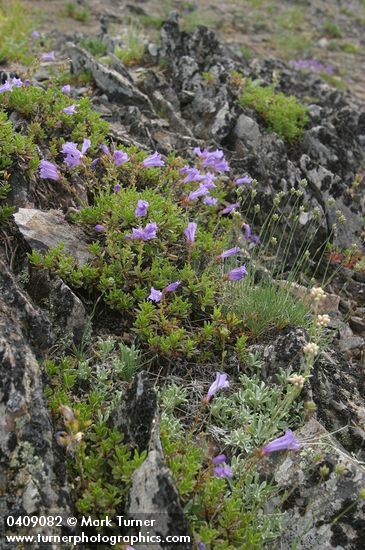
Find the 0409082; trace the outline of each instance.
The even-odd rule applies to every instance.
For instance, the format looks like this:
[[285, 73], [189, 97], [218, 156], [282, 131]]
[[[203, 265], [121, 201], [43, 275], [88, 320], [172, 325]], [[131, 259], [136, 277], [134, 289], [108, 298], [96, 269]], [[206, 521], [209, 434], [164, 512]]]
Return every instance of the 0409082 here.
[[8, 527], [19, 526], [31, 527], [42, 526], [40, 527], [48, 526], [52, 527], [53, 525], [57, 527], [62, 526], [62, 516], [20, 516], [16, 517], [12, 516], [7, 516], [6, 523]]

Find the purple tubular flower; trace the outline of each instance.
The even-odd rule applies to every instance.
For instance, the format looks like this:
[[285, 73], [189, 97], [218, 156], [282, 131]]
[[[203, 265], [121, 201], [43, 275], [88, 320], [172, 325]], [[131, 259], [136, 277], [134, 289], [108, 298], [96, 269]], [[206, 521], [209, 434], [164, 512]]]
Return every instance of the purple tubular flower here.
[[221, 213], [222, 214], [228, 214], [235, 210], [239, 207], [239, 203], [235, 203], [230, 205], [229, 205], [222, 210]]
[[84, 139], [83, 142], [81, 150], [82, 157], [85, 154], [90, 147], [91, 145], [91, 141], [88, 139]]
[[120, 191], [121, 187], [121, 185], [119, 184], [115, 184], [117, 185], [114, 185], [113, 189], [116, 193]]
[[190, 192], [188, 196], [189, 201], [193, 201], [199, 198], [200, 197], [205, 196], [209, 194], [209, 191], [205, 185], [201, 184], [199, 188], [194, 191]]
[[246, 175], [245, 177], [239, 178], [235, 181], [235, 185], [240, 186], [240, 185], [249, 184], [253, 181], [251, 177]]
[[194, 181], [199, 181], [203, 180], [205, 176], [201, 174], [199, 170], [195, 167], [192, 168], [188, 167], [184, 167], [184, 171], [183, 173], [187, 174], [187, 175], [183, 181], [183, 183], [188, 183]]
[[194, 222], [189, 222], [188, 226], [187, 227], [184, 232], [185, 235], [189, 244], [193, 244], [195, 240], [195, 233], [197, 228], [197, 224]]
[[203, 203], [210, 206], [217, 206], [218, 202], [218, 199], [214, 197], [208, 196], [207, 196], [203, 199]]
[[141, 227], [132, 229], [132, 234], [129, 234], [124, 237], [128, 240], [141, 240], [145, 241], [150, 240], [156, 238], [156, 232], [158, 228], [156, 222], [152, 222], [154, 223], [148, 223], [143, 230]]
[[125, 550], [135, 550], [134, 547], [130, 546], [126, 546]]
[[284, 450], [300, 450], [301, 446], [300, 442], [296, 439], [292, 431], [288, 429], [285, 431], [285, 435], [274, 440], [264, 447], [263, 447], [261, 451], [264, 456], [273, 452]]
[[127, 153], [121, 150], [116, 150], [113, 152], [114, 162], [116, 166], [118, 166], [123, 164], [129, 160], [129, 157]]
[[205, 174], [203, 181], [203, 185], [208, 188], [215, 188], [216, 186], [213, 182], [216, 178], [216, 177], [213, 173], [209, 172]]
[[141, 217], [146, 215], [149, 204], [147, 201], [142, 200], [138, 200], [137, 207], [135, 211], [136, 218], [137, 217]]
[[19, 78], [15, 78], [15, 76], [12, 80], [13, 85], [18, 88], [21, 88], [23, 85], [23, 83], [21, 79]]
[[178, 281], [171, 283], [168, 285], [163, 289], [163, 293], [173, 292], [181, 285], [181, 281], [179, 279]]
[[224, 259], [229, 257], [239, 252], [240, 251], [240, 247], [236, 246], [221, 253], [218, 257], [220, 259]]
[[238, 281], [242, 279], [243, 277], [247, 275], [247, 271], [245, 265], [239, 267], [234, 269], [227, 273], [226, 278], [231, 281]]
[[193, 150], [194, 154], [199, 157], [201, 157], [203, 154], [200, 148], [199, 147], [195, 147]]
[[94, 159], [91, 164], [92, 171], [93, 170], [95, 170], [96, 166], [100, 159], [99, 157], [95, 159]]
[[200, 542], [197, 543], [197, 546], [198, 550], [206, 550], [206, 547], [204, 543], [200, 541]]
[[248, 224], [244, 223], [242, 226], [243, 235], [245, 239], [246, 240], [251, 241], [255, 243], [259, 243], [259, 237], [256, 235], [252, 234], [250, 226]]
[[65, 162], [67, 164], [68, 168], [72, 168], [81, 164], [81, 160], [84, 155], [90, 147], [91, 143], [89, 139], [84, 139], [82, 146], [81, 151], [77, 148], [77, 144], [73, 142], [67, 142], [62, 145], [61, 152], [66, 155]]
[[10, 81], [6, 80], [5, 83], [0, 86], [0, 93], [9, 92], [7, 91], [12, 91], [14, 84], [9, 82]]
[[160, 154], [156, 152], [155, 153], [146, 158], [143, 162], [144, 167], [157, 167], [164, 166], [165, 162], [161, 159], [161, 154]]
[[40, 33], [38, 31], [34, 30], [31, 34], [31, 37], [34, 39], [36, 39], [40, 37]]
[[103, 232], [104, 230], [104, 226], [102, 224], [99, 224], [95, 225], [95, 231], [99, 233]]
[[142, 240], [147, 241], [145, 240], [150, 240], [156, 238], [156, 232], [158, 228], [157, 223], [155, 222], [151, 223], [146, 224], [145, 228], [143, 231]]
[[68, 84], [64, 85], [61, 89], [62, 93], [66, 95], [69, 95], [71, 91], [71, 86]]
[[151, 287], [150, 296], [149, 294], [148, 299], [156, 303], [160, 301], [163, 295], [164, 294], [160, 291], [153, 288], [155, 287]]
[[218, 455], [212, 459], [212, 463], [215, 465], [219, 465], [226, 462], [226, 456], [223, 454], [219, 454], [221, 455]]
[[70, 105], [70, 106], [63, 109], [62, 108], [63, 113], [70, 115], [75, 114], [77, 111], [77, 107], [78, 109], [79, 105], [75, 104]]
[[28, 79], [27, 78], [24, 82], [24, 86], [29, 86], [31, 85], [31, 81]]
[[56, 60], [55, 56], [55, 52], [54, 51], [50, 51], [52, 52], [45, 53], [41, 55], [41, 61], [46, 61], [44, 62], [50, 61], [54, 61]]
[[210, 387], [207, 394], [206, 399], [205, 397], [206, 402], [210, 402], [209, 401], [214, 394], [221, 389], [228, 387], [229, 387], [229, 382], [227, 379], [227, 374], [218, 372], [216, 374], [216, 379]]
[[39, 166], [40, 176], [43, 179], [48, 179], [56, 181], [60, 181], [60, 175], [58, 171], [57, 166], [52, 163], [42, 159]]
[[233, 475], [231, 469], [229, 465], [226, 464], [222, 466], [218, 466], [214, 468], [213, 467], [214, 474], [216, 477], [223, 478], [231, 478]]
[[101, 148], [104, 153], [104, 154], [109, 155], [110, 155], [110, 151], [108, 146], [106, 144], [102, 144], [101, 147]]
[[224, 154], [222, 150], [218, 150], [211, 152], [205, 149], [205, 150], [197, 155], [203, 158], [202, 166], [205, 168], [209, 167], [216, 171], [221, 172], [225, 172], [229, 171], [229, 166], [227, 162], [224, 158]]

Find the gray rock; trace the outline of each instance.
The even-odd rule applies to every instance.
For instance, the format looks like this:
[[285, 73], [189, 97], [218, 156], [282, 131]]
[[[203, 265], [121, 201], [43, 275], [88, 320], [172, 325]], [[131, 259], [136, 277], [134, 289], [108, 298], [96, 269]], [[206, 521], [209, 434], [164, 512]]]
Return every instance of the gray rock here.
[[59, 349], [68, 349], [72, 342], [79, 347], [90, 328], [90, 319], [82, 302], [70, 288], [59, 278], [39, 270], [32, 270], [30, 280], [27, 287], [29, 293], [37, 305], [48, 312], [49, 318], [56, 336]]
[[127, 391], [124, 399], [120, 402], [120, 406], [115, 410], [111, 418], [111, 424], [119, 430], [124, 433], [126, 442], [127, 441], [141, 452], [149, 448], [152, 430], [158, 420], [157, 415], [157, 397], [147, 373], [142, 371], [136, 375], [131, 386]]
[[138, 90], [131, 81], [131, 79], [113, 69], [108, 68], [100, 63], [90, 54], [85, 50], [80, 47], [70, 43], [68, 46], [68, 53], [71, 59], [73, 72], [79, 72], [86, 69], [90, 71], [98, 87], [105, 92], [110, 100], [124, 105], [136, 105], [149, 112], [154, 113], [152, 104], [148, 97]]
[[256, 121], [249, 117], [244, 114], [240, 114], [238, 118], [236, 124], [234, 128], [234, 134], [238, 139], [242, 140], [245, 144], [253, 147], [257, 145], [261, 138], [261, 135], [259, 127]]
[[303, 441], [302, 452], [291, 452], [284, 456], [280, 455], [268, 460], [267, 471], [271, 468], [280, 492], [279, 496], [268, 503], [266, 512], [270, 513], [282, 498], [285, 511], [285, 528], [282, 536], [275, 544], [275, 548], [287, 549], [295, 547], [301, 550], [326, 549], [347, 550], [358, 550], [363, 549], [365, 521], [365, 512], [364, 501], [358, 498], [359, 492], [365, 490], [365, 470], [359, 462], [346, 453], [320, 423], [312, 419], [295, 435]]
[[[73, 515], [70, 503], [64, 460], [56, 450], [53, 430], [43, 392], [42, 373], [35, 354], [39, 355], [50, 347], [53, 342], [49, 323], [42, 312], [36, 309], [26, 295], [20, 289], [4, 263], [0, 260], [0, 511], [2, 518], [9, 515], [22, 516], [29, 514], [40, 516], [53, 516], [60, 515], [66, 517]], [[38, 526], [33, 528], [17, 526], [15, 530], [8, 529], [8, 534], [23, 535], [36, 535], [45, 529]], [[31, 547], [52, 550], [59, 547], [57, 543], [41, 544], [34, 542]], [[53, 527], [52, 535], [66, 534], [60, 527]], [[10, 546], [0, 541], [0, 549]]]
[[40, 251], [45, 251], [63, 242], [65, 246], [65, 252], [74, 256], [79, 264], [83, 265], [89, 260], [90, 256], [87, 243], [87, 238], [83, 231], [78, 227], [67, 223], [62, 212], [55, 210], [51, 210], [44, 212], [36, 209], [28, 208], [20, 208], [14, 215], [15, 221], [20, 231], [31, 248]]

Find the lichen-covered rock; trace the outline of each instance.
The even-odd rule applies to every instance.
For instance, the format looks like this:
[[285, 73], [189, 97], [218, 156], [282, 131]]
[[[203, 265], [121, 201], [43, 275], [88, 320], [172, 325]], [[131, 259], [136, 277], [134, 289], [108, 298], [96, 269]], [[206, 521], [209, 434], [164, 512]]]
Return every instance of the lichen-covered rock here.
[[[159, 541], [164, 541], [169, 536], [176, 536], [185, 537], [190, 540], [187, 520], [184, 515], [176, 488], [170, 472], [163, 460], [163, 455], [159, 439], [158, 426], [156, 422], [151, 435], [148, 456], [142, 465], [133, 474], [127, 509], [127, 517], [154, 520], [154, 525], [144, 529], [149, 535], [159, 537]], [[193, 548], [192, 542], [166, 543], [150, 543], [142, 545], [145, 550], [189, 550]]]
[[153, 110], [152, 104], [148, 97], [139, 91], [133, 83], [131, 78], [127, 78], [126, 75], [119, 70], [111, 69], [101, 64], [90, 54], [82, 48], [70, 43], [68, 47], [68, 53], [71, 58], [73, 71], [78, 72], [85, 70], [90, 71], [97, 85], [102, 91], [106, 93], [111, 101], [121, 103], [123, 106], [128, 105], [137, 105], [141, 108], [151, 113]]
[[310, 380], [313, 401], [317, 407], [317, 417], [329, 432], [340, 430], [335, 436], [347, 450], [356, 454], [360, 460], [365, 460], [365, 388], [362, 364], [347, 360], [337, 349], [329, 349], [319, 355], [315, 363]]
[[359, 462], [346, 453], [320, 423], [312, 419], [295, 435], [302, 441], [302, 450], [298, 452], [290, 452], [285, 456], [277, 454], [265, 459], [262, 467], [267, 473], [271, 471], [279, 490], [279, 496], [268, 502], [266, 512], [270, 513], [281, 500], [285, 511], [285, 528], [280, 540], [275, 543], [277, 548], [287, 549], [295, 547], [304, 550], [323, 549], [350, 550], [362, 550], [365, 537], [365, 470]]
[[[44, 314], [35, 308], [25, 294], [21, 291], [6, 265], [1, 260], [0, 265], [0, 437], [0, 512], [3, 519], [9, 515], [17, 516], [32, 515], [39, 516], [60, 515], [65, 517], [72, 515], [66, 481], [65, 467], [55, 446], [54, 435], [43, 392], [42, 372], [36, 356], [47, 350], [53, 342], [51, 327]], [[21, 534], [34, 535], [38, 533], [60, 535], [63, 528], [53, 528], [51, 534], [40, 527], [33, 528], [17, 526], [15, 531], [8, 530], [9, 534]], [[33, 543], [32, 548], [57, 549], [57, 544], [50, 543], [45, 545]], [[9, 545], [2, 546], [4, 542], [0, 542], [0, 548], [9, 548]]]

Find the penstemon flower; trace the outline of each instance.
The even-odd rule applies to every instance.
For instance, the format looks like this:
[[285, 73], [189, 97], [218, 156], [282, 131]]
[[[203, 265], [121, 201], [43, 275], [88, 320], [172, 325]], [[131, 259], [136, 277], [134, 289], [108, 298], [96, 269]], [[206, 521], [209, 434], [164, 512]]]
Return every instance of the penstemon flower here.
[[237, 281], [241, 280], [244, 276], [247, 276], [247, 270], [244, 264], [242, 266], [233, 269], [226, 274], [225, 278], [228, 280], [233, 281]]
[[184, 232], [185, 235], [187, 240], [190, 245], [194, 244], [195, 240], [195, 233], [197, 228], [197, 224], [194, 222], [189, 222], [188, 226], [187, 227]]
[[161, 159], [161, 154], [160, 154], [156, 152], [155, 153], [146, 158], [143, 162], [144, 167], [157, 167], [164, 166], [165, 162]]
[[148, 299], [156, 303], [161, 301], [163, 294], [161, 291], [157, 290], [153, 287], [151, 287], [150, 296], [149, 294]]
[[76, 113], [79, 106], [78, 104], [73, 104], [67, 107], [62, 109], [63, 113], [70, 115], [74, 114]]
[[229, 382], [227, 379], [227, 374], [218, 372], [216, 374], [216, 379], [210, 387], [206, 397], [204, 401], [208, 403], [211, 398], [215, 393], [221, 389], [229, 387]]
[[60, 175], [58, 171], [57, 166], [52, 163], [42, 159], [39, 166], [40, 176], [43, 179], [48, 179], [56, 181], [60, 181]]
[[137, 217], [142, 217], [146, 215], [149, 204], [147, 201], [142, 200], [138, 200], [137, 207], [135, 211], [136, 218]]
[[288, 429], [285, 431], [285, 435], [274, 440], [264, 447], [262, 448], [261, 453], [264, 455], [270, 454], [270, 453], [283, 450], [300, 450], [301, 446], [300, 442], [296, 439], [292, 431]]

